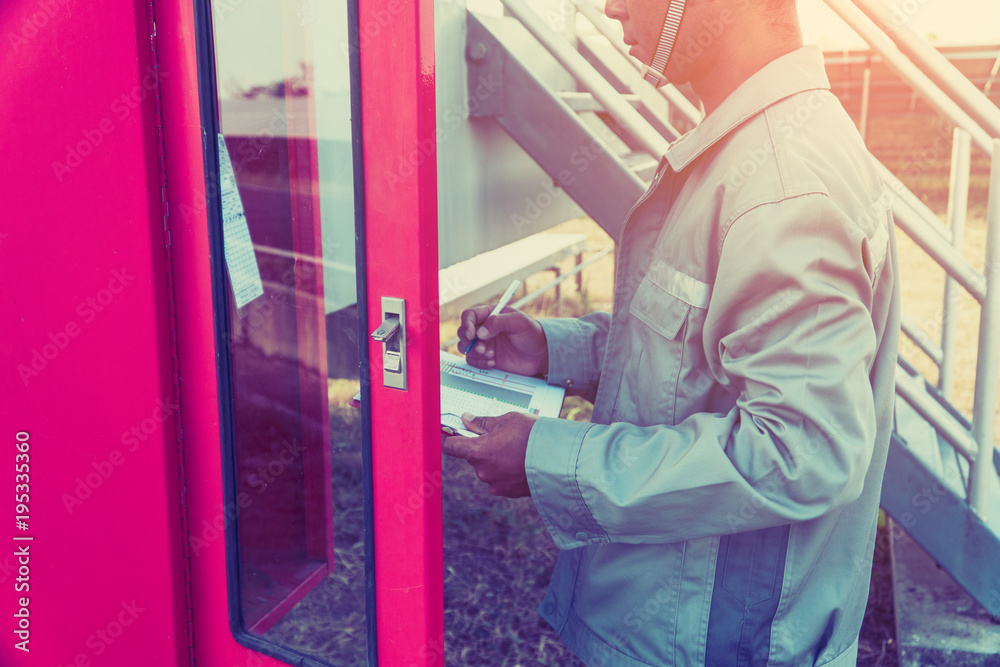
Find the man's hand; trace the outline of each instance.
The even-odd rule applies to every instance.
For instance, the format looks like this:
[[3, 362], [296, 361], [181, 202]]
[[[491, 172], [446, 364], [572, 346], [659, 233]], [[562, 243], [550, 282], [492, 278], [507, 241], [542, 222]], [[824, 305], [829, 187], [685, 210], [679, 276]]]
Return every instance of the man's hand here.
[[476, 417], [466, 414], [462, 416], [463, 423], [467, 429], [480, 435], [476, 438], [457, 436], [443, 438], [442, 449], [445, 454], [467, 460], [474, 468], [479, 479], [489, 485], [490, 492], [494, 495], [510, 497], [522, 497], [530, 495], [525, 469], [525, 462], [528, 439], [535, 418], [521, 413], [510, 413], [497, 417]]
[[466, 355], [467, 362], [472, 366], [480, 368], [494, 368], [529, 376], [541, 375], [548, 371], [548, 354], [546, 337], [540, 324], [535, 319], [520, 311], [507, 307], [498, 315], [489, 318], [491, 307], [484, 305], [464, 310], [458, 330], [459, 349], [463, 351], [478, 334], [479, 341]]

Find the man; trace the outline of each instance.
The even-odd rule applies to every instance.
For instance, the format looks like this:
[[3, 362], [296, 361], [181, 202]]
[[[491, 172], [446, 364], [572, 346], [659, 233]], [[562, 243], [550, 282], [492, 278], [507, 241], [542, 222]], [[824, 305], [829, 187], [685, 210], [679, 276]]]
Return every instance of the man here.
[[467, 459], [495, 495], [529, 495], [561, 551], [541, 613], [583, 660], [591, 665], [854, 665], [867, 597], [881, 483], [890, 431], [899, 314], [894, 234], [887, 200], [870, 159], [849, 118], [829, 91], [820, 51], [803, 47], [793, 0], [687, 0], [612, 0], [606, 13], [622, 23], [631, 54], [674, 83], [689, 82], [708, 112], [702, 124], [671, 145], [648, 191], [630, 212], [621, 237], [613, 312], [539, 322], [515, 310], [487, 319], [488, 307], [473, 308], [462, 315], [460, 346], [479, 335], [469, 363], [546, 377], [595, 402], [592, 424], [519, 415], [466, 419], [479, 438], [447, 438], [444, 452]]

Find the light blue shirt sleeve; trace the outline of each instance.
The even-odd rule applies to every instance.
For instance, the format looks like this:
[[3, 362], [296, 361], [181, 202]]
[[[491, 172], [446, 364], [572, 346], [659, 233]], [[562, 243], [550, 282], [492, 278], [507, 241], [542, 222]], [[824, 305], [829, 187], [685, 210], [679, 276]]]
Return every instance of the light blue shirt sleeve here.
[[610, 313], [598, 312], [579, 318], [560, 318], [539, 320], [547, 339], [549, 365], [547, 377], [547, 383], [565, 387], [569, 393], [580, 395], [593, 402], [600, 377], [611, 319]]

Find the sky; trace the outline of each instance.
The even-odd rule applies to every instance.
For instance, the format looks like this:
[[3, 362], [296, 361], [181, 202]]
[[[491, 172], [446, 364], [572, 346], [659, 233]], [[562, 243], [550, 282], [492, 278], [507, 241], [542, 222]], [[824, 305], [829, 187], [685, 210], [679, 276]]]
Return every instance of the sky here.
[[[906, 24], [920, 36], [931, 40], [936, 46], [959, 44], [1000, 44], [1000, 0], [886, 0], [887, 4], [894, 6], [898, 9], [896, 16], [906, 17]], [[830, 10], [822, 0], [798, 0], [799, 12], [806, 41], [827, 48], [853, 48], [864, 47], [864, 42], [845, 25], [843, 21]]]

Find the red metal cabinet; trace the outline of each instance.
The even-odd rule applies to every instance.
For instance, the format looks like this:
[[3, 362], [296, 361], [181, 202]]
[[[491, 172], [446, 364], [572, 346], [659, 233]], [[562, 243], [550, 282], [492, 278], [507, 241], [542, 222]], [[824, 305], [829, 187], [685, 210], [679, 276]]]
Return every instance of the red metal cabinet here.
[[[161, 664], [260, 665], [281, 663], [236, 642], [230, 610], [233, 563], [225, 537], [241, 509], [239, 498], [224, 496], [226, 415], [215, 326], [224, 313], [213, 307], [213, 261], [208, 222], [217, 201], [206, 183], [205, 157], [217, 146], [202, 121], [211, 108], [199, 83], [198, 56], [206, 57], [209, 19], [202, 3], [167, 1], [148, 3], [17, 2], [0, 12], [2, 80], [5, 208], [0, 217], [0, 347], [5, 354], [1, 432], [10, 466], [0, 482], [8, 500], [8, 546], [0, 554], [0, 607], [8, 627], [0, 644], [0, 663], [18, 665]], [[401, 297], [407, 304], [408, 390], [383, 388], [380, 363], [372, 363], [364, 413], [371, 444], [374, 592], [378, 659], [385, 664], [443, 664], [443, 641], [438, 376], [436, 174], [434, 160], [424, 160], [402, 179], [385, 179], [415, 149], [435, 136], [432, 2], [357, 2], [354, 27], [357, 106], [364, 208], [361, 336], [379, 325], [381, 296]], [[317, 363], [295, 375], [301, 415], [304, 458], [295, 479], [311, 520], [302, 536], [308, 560], [334, 567], [325, 412], [322, 289], [319, 275], [294, 272], [294, 346]], [[292, 254], [323, 257], [315, 191], [295, 189], [287, 199]], [[285, 163], [298, 182], [311, 182], [318, 163], [315, 142], [289, 140]], [[262, 629], [284, 612], [278, 604], [243, 620]], [[27, 624], [30, 652], [17, 649], [14, 629]], [[15, 502], [18, 483], [31, 485], [22, 508]], [[288, 526], [248, 537], [263, 544]], [[381, 347], [370, 341], [370, 359], [381, 360]], [[419, 508], [408, 507], [414, 490], [425, 500]], [[299, 583], [309, 589], [312, 575], [300, 573]]]

